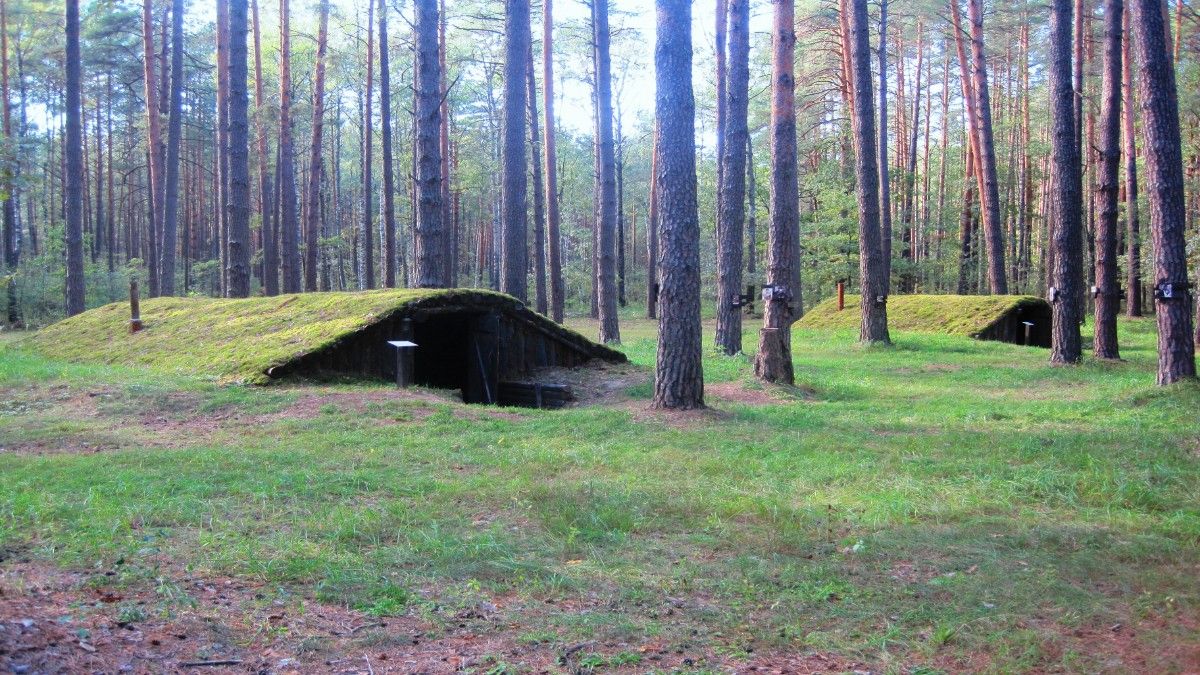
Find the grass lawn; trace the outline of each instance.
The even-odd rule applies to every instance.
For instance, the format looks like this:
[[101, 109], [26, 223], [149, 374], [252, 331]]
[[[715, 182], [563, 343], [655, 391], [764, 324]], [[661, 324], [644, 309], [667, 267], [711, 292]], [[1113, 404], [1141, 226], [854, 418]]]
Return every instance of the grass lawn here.
[[[751, 357], [705, 356], [711, 412], [676, 415], [646, 411], [655, 349], [653, 323], [629, 319], [621, 327], [628, 357], [620, 390], [594, 404], [554, 412], [465, 406], [441, 393], [366, 383], [295, 383], [257, 388], [138, 369], [47, 361], [0, 340], [0, 647], [21, 629], [48, 644], [55, 635], [68, 658], [156, 672], [190, 661], [230, 661], [204, 669], [393, 672], [588, 672], [869, 671], [878, 673], [993, 672], [1198, 672], [1200, 662], [1200, 385], [1154, 387], [1154, 325], [1148, 320], [1121, 323], [1122, 362], [1051, 368], [1047, 350], [899, 332], [892, 348], [859, 348], [856, 333], [796, 331], [794, 350], [798, 389], [764, 391], [753, 381]], [[0, 665], [54, 663], [53, 647], [23, 653], [0, 649]], [[571, 326], [595, 336], [594, 324], [574, 320]]]

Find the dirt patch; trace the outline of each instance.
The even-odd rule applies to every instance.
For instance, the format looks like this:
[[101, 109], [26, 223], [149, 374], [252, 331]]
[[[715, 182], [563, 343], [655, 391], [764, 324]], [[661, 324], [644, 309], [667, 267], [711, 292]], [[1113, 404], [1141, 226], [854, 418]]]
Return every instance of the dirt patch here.
[[[521, 600], [501, 596], [460, 611], [439, 624], [414, 616], [380, 618], [303, 598], [280, 599], [277, 589], [239, 579], [176, 574], [155, 589], [149, 584], [105, 584], [105, 576], [61, 570], [41, 563], [11, 561], [0, 567], [0, 670], [17, 673], [126, 672], [279, 673], [452, 673], [509, 667], [526, 672], [585, 672], [602, 663], [606, 672], [626, 673], [704, 667], [743, 672], [787, 673], [808, 672], [844, 672], [859, 666], [835, 657], [807, 652], [772, 652], [736, 659], [660, 638], [631, 643], [539, 641], [522, 635], [520, 626], [506, 621], [506, 605]], [[174, 604], [165, 604], [163, 597], [174, 597]]]
[[705, 398], [722, 402], [749, 405], [771, 405], [781, 403], [788, 399], [783, 398], [783, 394], [766, 388], [750, 388], [741, 382], [725, 382], [705, 385]]
[[594, 360], [585, 365], [575, 368], [541, 368], [530, 374], [529, 380], [545, 383], [564, 384], [570, 386], [575, 399], [571, 406], [619, 405], [632, 399], [630, 390], [653, 382], [653, 372], [647, 368], [628, 363], [615, 364]]

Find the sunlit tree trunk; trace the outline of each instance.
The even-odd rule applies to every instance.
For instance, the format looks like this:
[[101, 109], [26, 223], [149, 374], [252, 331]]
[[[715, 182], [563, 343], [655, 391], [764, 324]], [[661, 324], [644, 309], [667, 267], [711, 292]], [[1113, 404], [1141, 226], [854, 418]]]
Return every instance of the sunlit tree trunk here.
[[722, 167], [722, 182], [720, 196], [720, 225], [718, 229], [717, 278], [716, 345], [725, 354], [732, 355], [742, 351], [742, 314], [738, 299], [742, 292], [744, 205], [745, 198], [749, 65], [749, 0], [729, 0], [729, 57], [725, 103], [724, 138], [720, 160]]
[[599, 338], [603, 343], [620, 343], [620, 338], [617, 313], [615, 247], [615, 234], [617, 215], [617, 205], [611, 83], [611, 61], [609, 51], [610, 38], [607, 1], [595, 0], [593, 4], [593, 36], [596, 53], [595, 92], [597, 106], [598, 198], [596, 223], [597, 298], [600, 325]]
[[290, 16], [289, 0], [280, 0], [281, 29], [279, 78], [280, 83], [279, 178], [280, 210], [280, 230], [281, 236], [283, 291], [287, 293], [301, 292], [301, 264], [299, 248], [299, 239], [293, 134], [291, 105], [292, 89], [291, 85]]
[[229, 196], [228, 211], [229, 283], [228, 296], [233, 297], [249, 297], [251, 272], [250, 265], [251, 246], [250, 235], [250, 200], [247, 70], [247, 0], [231, 0], [229, 31], [230, 44], [229, 63]]
[[537, 102], [537, 91], [531, 45], [531, 51], [527, 64], [528, 107], [530, 131], [530, 155], [533, 187], [531, 191], [533, 199], [534, 261], [535, 293], [535, 310], [544, 315], [549, 314], [546, 279], [546, 255], [545, 250], [546, 238], [545, 227], [544, 194], [542, 190], [541, 147]]
[[849, 19], [854, 100], [853, 123], [854, 127], [859, 229], [859, 246], [861, 309], [861, 321], [860, 340], [865, 343], [890, 343], [886, 309], [887, 287], [880, 233], [879, 165], [876, 160], [876, 140], [874, 120], [874, 102], [871, 77], [867, 0], [850, 0], [851, 11]]
[[374, 61], [374, 11], [375, 3], [369, 1], [367, 22], [366, 77], [362, 126], [362, 199], [361, 228], [358, 235], [361, 252], [361, 273], [360, 286], [365, 289], [371, 289], [375, 287], [373, 207], [373, 143], [372, 134], [373, 122], [372, 109]]
[[259, 186], [259, 209], [261, 217], [261, 237], [263, 256], [263, 269], [262, 274], [264, 293], [270, 297], [279, 294], [279, 269], [278, 244], [275, 229], [272, 224], [274, 215], [271, 174], [268, 169], [268, 138], [261, 52], [261, 41], [258, 6], [258, 0], [252, 0], [252, 21], [254, 45], [256, 126], [257, 139], [257, 162]]
[[1123, 119], [1125, 200], [1126, 206], [1126, 252], [1127, 256], [1126, 309], [1128, 317], [1142, 317], [1142, 294], [1140, 228], [1138, 206], [1137, 154], [1134, 100], [1135, 95], [1132, 77], [1132, 58], [1131, 45], [1132, 41], [1131, 20], [1132, 6], [1126, 5], [1123, 14], [1123, 32], [1126, 37], [1123, 43]]
[[551, 318], [560, 324], [564, 317], [565, 293], [562, 265], [559, 204], [557, 181], [557, 159], [555, 129], [553, 89], [553, 25], [552, 0], [544, 0], [543, 23], [543, 98], [544, 127], [546, 135], [544, 158], [545, 179], [544, 192], [546, 203], [550, 308]]
[[[1163, 385], [1196, 376], [1192, 327], [1191, 293], [1187, 289], [1186, 213], [1181, 138], [1175, 73], [1170, 43], [1161, 0], [1131, 0], [1133, 33], [1136, 37], [1134, 48], [1140, 80], [1139, 92], [1143, 113], [1143, 128], [1146, 165], [1146, 184], [1150, 208], [1150, 225], [1153, 243], [1156, 288], [1155, 300], [1158, 335], [1158, 384]], [[1174, 287], [1169, 298], [1163, 291], [1167, 283]]]
[[305, 194], [307, 202], [304, 209], [304, 286], [306, 291], [318, 291], [318, 277], [321, 218], [320, 198], [321, 193], [322, 155], [325, 109], [325, 79], [329, 8], [327, 0], [320, 0], [319, 8], [317, 44], [313, 91], [313, 101], [309, 166]]
[[450, 263], [446, 258], [447, 247], [444, 240], [446, 223], [442, 221], [443, 212], [442, 160], [441, 153], [441, 89], [440, 58], [438, 52], [438, 34], [439, 22], [437, 0], [416, 0], [416, 94], [417, 98], [416, 121], [417, 191], [418, 195], [416, 229], [417, 285], [423, 288], [448, 286], [447, 269]]
[[1097, 216], [1096, 231], [1094, 356], [1103, 359], [1118, 359], [1117, 318], [1120, 306], [1119, 275], [1117, 256], [1119, 169], [1121, 149], [1121, 134], [1122, 24], [1123, 0], [1104, 0], [1104, 44], [1100, 139], [1095, 200]]
[[879, 119], [878, 132], [877, 167], [879, 204], [877, 208], [877, 215], [880, 221], [880, 233], [878, 237], [881, 247], [883, 296], [888, 295], [890, 288], [892, 245], [892, 225], [888, 125], [887, 80], [887, 20], [888, 0], [880, 0], [880, 30], [878, 51], [879, 71]]
[[154, 64], [157, 58], [154, 43], [153, 5], [151, 0], [143, 0], [142, 26], [144, 71], [143, 81], [147, 123], [147, 139], [149, 146], [149, 173], [150, 189], [148, 195], [149, 207], [147, 211], [150, 217], [147, 227], [148, 249], [146, 258], [148, 279], [148, 297], [157, 297], [160, 293], [159, 254], [157, 234], [162, 215], [163, 189], [164, 181], [162, 161], [159, 149], [161, 145], [161, 120], [158, 109], [158, 80]]
[[65, 55], [65, 145], [64, 150], [66, 163], [64, 176], [66, 224], [65, 234], [66, 244], [66, 315], [71, 316], [85, 311], [85, 289], [83, 249], [82, 212], [84, 202], [83, 187], [84, 174], [82, 129], [80, 25], [79, 10], [79, 0], [65, 0], [65, 34], [66, 38]]
[[388, 8], [385, 0], [379, 0], [378, 13], [379, 90], [380, 96], [380, 130], [383, 180], [382, 191], [383, 243], [383, 285], [388, 288], [396, 287], [398, 274], [397, 267], [399, 260], [397, 249], [397, 239], [394, 197], [395, 188], [392, 137], [390, 71], [387, 19]]
[[764, 323], [755, 362], [755, 375], [765, 381], [791, 385], [795, 382], [790, 347], [790, 326], [800, 312], [793, 312], [789, 295], [796, 294], [794, 299], [799, 309], [799, 287], [792, 288], [792, 279], [799, 265], [796, 235], [799, 219], [798, 171], [796, 153], [796, 132], [794, 64], [795, 41], [794, 0], [776, 0], [775, 5], [772, 50], [771, 151], [770, 223], [768, 233], [767, 283], [769, 287], [785, 289], [777, 295], [764, 300]]
[[1072, 84], [1072, 0], [1053, 0], [1050, 15], [1050, 35], [1048, 67], [1052, 141], [1051, 148], [1055, 184], [1051, 193], [1055, 217], [1051, 233], [1051, 245], [1053, 249], [1051, 296], [1053, 317], [1051, 363], [1077, 363], [1081, 357], [1080, 325], [1082, 309], [1078, 288], [1081, 278], [1082, 256], [1081, 181], [1074, 110], [1075, 93]]
[[501, 290], [523, 302], [527, 301], [527, 187], [525, 155], [527, 93], [525, 60], [529, 57], [530, 29], [530, 13], [528, 0], [508, 0], [505, 4], [504, 116], [503, 131], [501, 249]]
[[704, 407], [700, 311], [699, 229], [695, 156], [695, 106], [692, 84], [691, 0], [657, 0], [657, 35], [655, 54], [657, 145], [659, 149], [655, 178], [655, 188], [659, 196], [660, 259], [659, 334], [652, 405], [657, 408], [690, 409]]
[[977, 99], [974, 132], [978, 137], [979, 164], [982, 188], [981, 193], [984, 238], [988, 260], [988, 280], [991, 292], [995, 294], [1008, 294], [1005, 270], [1003, 228], [1000, 212], [1000, 202], [988, 77], [986, 67], [986, 54], [984, 45], [982, 0], [967, 0], [972, 42], [974, 92]]

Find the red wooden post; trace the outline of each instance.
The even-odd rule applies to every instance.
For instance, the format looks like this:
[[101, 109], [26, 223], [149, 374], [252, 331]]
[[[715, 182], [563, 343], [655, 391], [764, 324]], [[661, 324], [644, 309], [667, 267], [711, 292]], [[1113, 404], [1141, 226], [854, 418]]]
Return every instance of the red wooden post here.
[[838, 311], [842, 311], [844, 309], [845, 301], [845, 285], [844, 281], [837, 281], [837, 307]]

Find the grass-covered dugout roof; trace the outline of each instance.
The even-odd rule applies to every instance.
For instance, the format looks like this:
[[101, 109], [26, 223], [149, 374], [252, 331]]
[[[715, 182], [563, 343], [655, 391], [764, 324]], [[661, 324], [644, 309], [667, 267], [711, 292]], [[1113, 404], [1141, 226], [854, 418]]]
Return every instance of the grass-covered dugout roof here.
[[163, 297], [141, 301], [142, 332], [129, 333], [130, 310], [127, 302], [112, 303], [71, 317], [40, 330], [27, 340], [27, 345], [44, 356], [71, 361], [144, 366], [167, 372], [209, 375], [226, 382], [266, 383], [269, 370], [335, 345], [342, 339], [400, 312], [461, 305], [465, 308], [491, 308], [520, 314], [574, 346], [596, 357], [625, 360], [621, 353], [598, 344], [535, 313], [510, 296], [490, 291], [458, 289], [392, 289], [357, 292], [330, 292], [233, 299]]
[[[965, 295], [895, 295], [887, 297], [888, 327], [896, 330], [977, 337], [1012, 312], [1026, 305], [1045, 305], [1045, 300], [1034, 296], [1014, 295], [969, 296]], [[813, 308], [798, 322], [797, 327], [805, 329], [843, 329], [858, 328], [860, 324], [860, 296], [847, 294], [845, 298], [845, 309], [838, 312], [836, 296], [824, 301]]]

